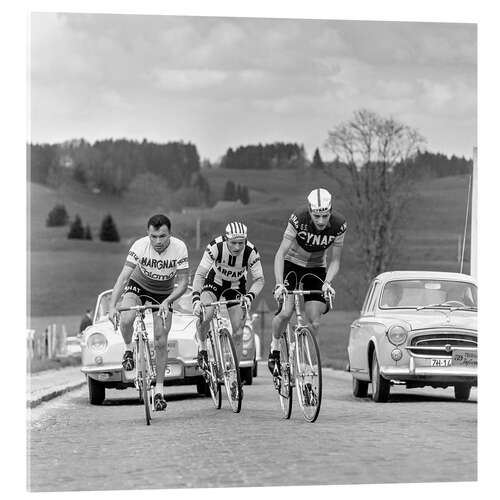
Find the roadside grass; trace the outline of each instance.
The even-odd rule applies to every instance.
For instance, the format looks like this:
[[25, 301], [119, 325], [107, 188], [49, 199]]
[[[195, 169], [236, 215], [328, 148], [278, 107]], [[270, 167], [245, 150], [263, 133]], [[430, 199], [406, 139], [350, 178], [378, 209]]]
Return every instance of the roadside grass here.
[[81, 366], [81, 356], [69, 356], [63, 358], [39, 360], [35, 359], [30, 361], [28, 359], [27, 368], [27, 373], [32, 374], [47, 370], [56, 369], [60, 369], [72, 366]]

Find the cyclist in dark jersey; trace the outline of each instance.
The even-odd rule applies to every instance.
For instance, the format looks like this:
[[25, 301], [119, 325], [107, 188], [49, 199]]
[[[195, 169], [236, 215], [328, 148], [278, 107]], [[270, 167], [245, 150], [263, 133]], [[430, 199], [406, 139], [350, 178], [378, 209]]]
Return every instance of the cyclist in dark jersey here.
[[[339, 270], [341, 254], [346, 226], [345, 217], [332, 209], [332, 195], [325, 189], [319, 188], [313, 190], [307, 198], [308, 204], [291, 214], [280, 246], [275, 256], [274, 267], [276, 283], [274, 294], [276, 300], [280, 301], [280, 306], [272, 322], [273, 334], [268, 363], [270, 371], [274, 372], [275, 363], [279, 358], [279, 339], [293, 312], [293, 297], [289, 296], [284, 302], [282, 301], [285, 290], [295, 290], [301, 282], [303, 290], [316, 290], [335, 292], [331, 284]], [[314, 335], [318, 334], [320, 316], [329, 310], [323, 294], [304, 295], [304, 310]], [[327, 251], [331, 247], [331, 259], [327, 268]]]

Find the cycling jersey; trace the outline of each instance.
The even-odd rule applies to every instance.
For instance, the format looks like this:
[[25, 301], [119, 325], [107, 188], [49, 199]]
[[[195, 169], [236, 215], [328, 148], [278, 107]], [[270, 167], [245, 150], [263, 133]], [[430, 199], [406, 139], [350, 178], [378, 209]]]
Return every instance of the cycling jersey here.
[[187, 247], [183, 241], [171, 236], [169, 246], [160, 254], [156, 251], [151, 243], [149, 236], [146, 236], [137, 240], [131, 247], [127, 256], [125, 265], [134, 268], [129, 280], [134, 281], [147, 291], [162, 294], [168, 294], [174, 289], [174, 281], [177, 271], [189, 269]]
[[259, 254], [257, 249], [248, 239], [242, 252], [236, 256], [231, 255], [227, 246], [227, 242], [223, 236], [219, 236], [209, 243], [206, 248], [201, 261], [197, 269], [193, 282], [193, 291], [200, 291], [203, 285], [211, 283], [218, 285], [216, 289], [245, 289], [247, 270], [250, 270], [254, 282], [251, 290], [255, 296], [260, 292], [263, 286], [263, 273]]
[[290, 217], [284, 234], [284, 238], [291, 240], [292, 244], [289, 250], [285, 256], [285, 260], [306, 268], [322, 267], [326, 267], [326, 250], [331, 246], [343, 247], [344, 234], [347, 228], [345, 218], [339, 213], [332, 210], [327, 226], [322, 231], [318, 231], [307, 208], [302, 208], [293, 212]]

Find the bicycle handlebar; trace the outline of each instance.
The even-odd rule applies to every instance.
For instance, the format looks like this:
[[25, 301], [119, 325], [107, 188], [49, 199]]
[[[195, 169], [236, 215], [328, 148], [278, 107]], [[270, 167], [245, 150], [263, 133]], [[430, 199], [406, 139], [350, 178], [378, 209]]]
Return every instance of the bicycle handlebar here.
[[243, 299], [231, 299], [233, 300], [229, 300], [217, 301], [205, 304], [201, 303], [200, 306], [203, 308], [211, 307], [219, 305], [236, 305], [238, 304], [245, 305], [245, 303]]
[[158, 310], [160, 306], [161, 305], [135, 305], [137, 306], [121, 307], [117, 308], [118, 313], [119, 312], [132, 311], [137, 311], [139, 312], [144, 311], [149, 309], [154, 310]]

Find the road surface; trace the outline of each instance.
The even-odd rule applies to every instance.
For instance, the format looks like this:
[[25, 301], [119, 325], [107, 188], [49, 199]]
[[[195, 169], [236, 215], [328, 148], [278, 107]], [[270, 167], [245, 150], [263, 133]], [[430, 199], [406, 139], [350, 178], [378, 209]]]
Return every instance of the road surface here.
[[357, 399], [352, 396], [350, 376], [345, 372], [324, 371], [324, 393], [321, 413], [316, 423], [310, 424], [303, 419], [296, 401], [290, 421], [281, 420], [278, 399], [265, 366], [259, 365], [259, 375], [252, 386], [245, 386], [242, 412], [234, 415], [225, 399], [221, 410], [214, 409], [211, 399], [198, 396], [194, 387], [167, 388], [167, 413], [153, 413], [152, 426], [145, 426], [144, 411], [134, 389], [107, 391], [107, 399], [101, 407], [88, 404], [86, 386], [28, 411], [28, 488], [33, 491], [47, 491], [254, 486], [309, 485], [457, 481], [475, 481], [477, 477], [477, 394], [474, 388], [469, 403], [454, 402], [452, 389], [417, 389], [393, 388], [390, 403], [377, 404], [368, 399]]

